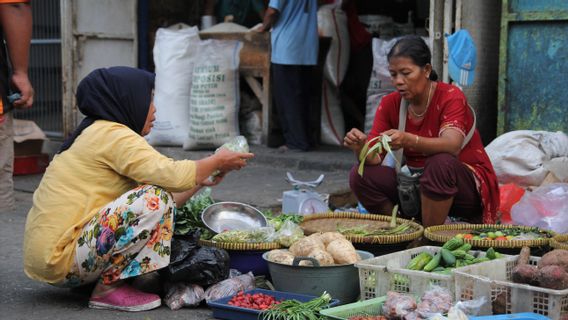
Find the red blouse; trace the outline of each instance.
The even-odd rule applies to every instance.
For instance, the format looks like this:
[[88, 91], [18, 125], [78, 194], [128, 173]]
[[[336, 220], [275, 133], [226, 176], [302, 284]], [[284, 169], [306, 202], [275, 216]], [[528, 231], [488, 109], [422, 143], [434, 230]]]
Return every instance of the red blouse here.
[[[405, 131], [423, 137], [438, 137], [445, 130], [450, 128], [459, 132], [465, 137], [473, 125], [473, 116], [462, 91], [455, 86], [441, 82], [438, 82], [426, 114], [422, 120], [418, 121], [411, 119], [408, 113]], [[495, 223], [497, 219], [497, 212], [499, 204], [499, 189], [496, 175], [489, 158], [485, 151], [478, 131], [475, 130], [472, 139], [461, 151], [458, 157], [474, 174], [483, 206], [483, 223]], [[375, 116], [373, 126], [368, 136], [369, 140], [390, 129], [398, 129], [399, 115], [401, 96], [398, 92], [394, 92], [382, 98]], [[415, 151], [411, 148], [404, 148], [404, 156], [409, 166], [420, 168], [424, 166], [427, 155]]]

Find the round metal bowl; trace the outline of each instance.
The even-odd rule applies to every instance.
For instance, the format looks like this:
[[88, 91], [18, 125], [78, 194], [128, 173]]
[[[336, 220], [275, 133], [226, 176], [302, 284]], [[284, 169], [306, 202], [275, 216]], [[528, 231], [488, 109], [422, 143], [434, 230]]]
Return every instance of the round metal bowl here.
[[224, 231], [239, 230], [252, 230], [261, 227], [267, 227], [267, 221], [264, 215], [257, 209], [249, 205], [236, 202], [219, 202], [211, 205], [204, 209], [201, 215], [202, 220], [207, 227], [214, 232], [219, 233]]

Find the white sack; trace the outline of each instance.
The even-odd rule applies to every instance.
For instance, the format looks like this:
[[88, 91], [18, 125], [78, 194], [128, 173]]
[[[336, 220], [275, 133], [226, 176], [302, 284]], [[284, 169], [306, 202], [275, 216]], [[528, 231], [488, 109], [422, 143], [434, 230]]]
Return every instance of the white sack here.
[[187, 136], [189, 127], [189, 105], [193, 63], [196, 56], [199, 39], [197, 27], [191, 27], [181, 24], [166, 28], [158, 28], [153, 53], [156, 73], [154, 97], [154, 101], [156, 108], [156, 120], [150, 133], [146, 138], [151, 145], [174, 146], [182, 146]]
[[322, 36], [332, 37], [330, 48], [326, 58], [324, 69], [324, 77], [330, 81], [334, 85], [339, 87], [344, 77], [348, 67], [350, 52], [350, 41], [347, 22], [347, 15], [336, 5], [324, 5], [319, 8], [317, 13], [318, 29]]
[[189, 132], [182, 147], [186, 150], [217, 148], [239, 134], [239, 128], [238, 117], [240, 100], [239, 91], [239, 55], [243, 42], [230, 40], [215, 40], [211, 39], [200, 42], [199, 51], [193, 70], [189, 118]]
[[328, 80], [324, 79], [322, 85], [321, 121], [321, 134], [320, 132], [321, 143], [327, 145], [342, 145], [345, 134], [345, 125], [340, 100], [339, 90]]
[[490, 158], [496, 173], [499, 182], [503, 184], [510, 183], [514, 183], [520, 186], [539, 186], [551, 170], [560, 179], [566, 178], [566, 172], [568, 172], [568, 136], [561, 132], [555, 132], [524, 130], [518, 130], [505, 133], [494, 140], [485, 148]]

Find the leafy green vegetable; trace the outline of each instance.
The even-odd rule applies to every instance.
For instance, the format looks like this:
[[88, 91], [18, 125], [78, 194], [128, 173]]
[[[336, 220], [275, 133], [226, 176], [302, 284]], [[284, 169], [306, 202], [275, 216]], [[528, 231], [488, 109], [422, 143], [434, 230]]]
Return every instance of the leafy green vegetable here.
[[201, 213], [205, 208], [214, 203], [214, 201], [211, 196], [211, 188], [204, 188], [201, 192], [193, 196], [180, 208], [178, 208], [175, 217], [174, 235], [185, 235], [195, 228], [201, 229], [201, 239], [210, 239], [214, 234], [206, 227], [201, 219]]
[[[390, 147], [390, 142], [392, 141], [390, 137], [386, 135], [382, 135], [375, 137], [370, 140], [366, 142], [359, 154], [359, 159], [360, 163], [358, 169], [358, 175], [363, 176], [365, 162], [368, 156], [374, 154], [378, 154], [382, 153], [383, 148], [398, 162], [392, 151]], [[376, 141], [376, 143], [369, 149], [369, 145]]]
[[259, 318], [265, 320], [321, 320], [326, 319], [326, 316], [320, 315], [319, 311], [330, 303], [331, 297], [326, 291], [319, 297], [303, 303], [295, 299], [289, 300], [285, 300], [280, 303], [273, 306], [269, 309], [264, 311], [260, 314]]
[[270, 212], [270, 215], [265, 215], [270, 225], [274, 227], [276, 231], [280, 230], [284, 222], [289, 221], [290, 221], [295, 224], [299, 224], [303, 221], [303, 217], [302, 215], [292, 214], [283, 214], [275, 215]]

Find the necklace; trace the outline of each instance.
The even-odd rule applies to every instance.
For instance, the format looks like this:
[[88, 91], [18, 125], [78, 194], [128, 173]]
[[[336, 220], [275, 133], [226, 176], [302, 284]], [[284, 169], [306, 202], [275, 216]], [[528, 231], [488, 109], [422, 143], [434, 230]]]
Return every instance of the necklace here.
[[434, 83], [430, 82], [430, 86], [427, 100], [424, 112], [423, 112], [420, 114], [416, 113], [411, 107], [408, 108], [411, 113], [417, 118], [423, 118], [428, 109], [430, 103], [432, 88], [433, 84]]

